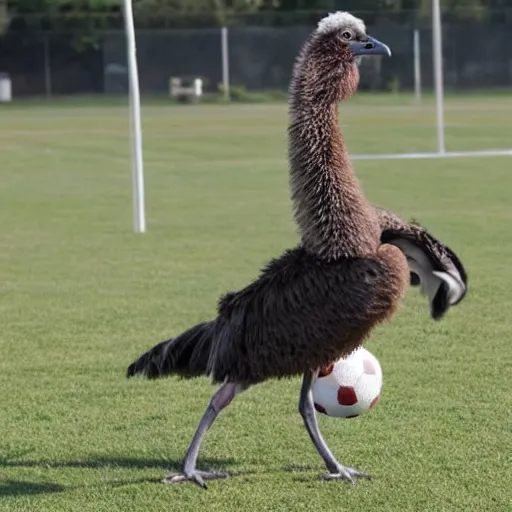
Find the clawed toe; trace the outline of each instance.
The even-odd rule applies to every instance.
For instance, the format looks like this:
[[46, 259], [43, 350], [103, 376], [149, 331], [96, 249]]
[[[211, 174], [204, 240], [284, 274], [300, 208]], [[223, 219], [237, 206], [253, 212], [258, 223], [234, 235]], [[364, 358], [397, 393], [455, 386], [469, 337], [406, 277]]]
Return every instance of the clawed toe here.
[[206, 486], [205, 480], [210, 480], [227, 478], [229, 475], [226, 473], [207, 472], [205, 471], [193, 470], [195, 471], [186, 472], [178, 474], [171, 474], [167, 475], [163, 478], [162, 483], [169, 484], [183, 483], [189, 481], [195, 483], [204, 489], [207, 489], [207, 484]]
[[336, 471], [323, 476], [324, 479], [329, 480], [341, 480], [349, 482], [354, 484], [358, 478], [371, 479], [371, 475], [361, 472], [354, 468], [339, 466]]
[[201, 476], [196, 473], [191, 473], [190, 475], [180, 474], [174, 474], [166, 475], [162, 481], [163, 483], [168, 484], [172, 484], [183, 483], [189, 481], [193, 482], [205, 489], [207, 489], [207, 486]]

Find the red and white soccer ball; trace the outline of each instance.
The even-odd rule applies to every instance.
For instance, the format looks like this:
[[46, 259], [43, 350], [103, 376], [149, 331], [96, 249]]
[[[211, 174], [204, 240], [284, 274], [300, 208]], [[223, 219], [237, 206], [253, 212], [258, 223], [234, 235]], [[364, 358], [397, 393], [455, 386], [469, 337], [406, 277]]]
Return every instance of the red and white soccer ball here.
[[353, 418], [366, 412], [374, 406], [380, 397], [382, 386], [382, 370], [379, 362], [376, 357], [364, 348], [360, 347], [351, 353], [347, 358], [340, 359], [326, 368], [320, 371], [319, 377], [314, 384], [313, 391], [313, 397], [316, 410], [329, 416], [345, 418]]

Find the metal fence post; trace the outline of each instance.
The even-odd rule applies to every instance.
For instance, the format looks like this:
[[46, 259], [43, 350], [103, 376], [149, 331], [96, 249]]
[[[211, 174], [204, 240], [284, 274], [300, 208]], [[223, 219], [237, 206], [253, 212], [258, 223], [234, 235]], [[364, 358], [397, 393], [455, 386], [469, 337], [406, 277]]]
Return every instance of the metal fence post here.
[[415, 29], [413, 36], [414, 62], [414, 75], [415, 97], [416, 101], [419, 102], [421, 101], [421, 68], [420, 45], [420, 33], [418, 29]]
[[50, 98], [52, 95], [52, 90], [51, 69], [50, 50], [50, 46], [49, 35], [45, 32], [43, 41], [44, 43], [44, 66], [45, 88], [45, 93], [47, 98]]
[[223, 91], [225, 99], [230, 99], [229, 69], [229, 58], [228, 35], [228, 27], [221, 27], [221, 44], [222, 66], [222, 77]]

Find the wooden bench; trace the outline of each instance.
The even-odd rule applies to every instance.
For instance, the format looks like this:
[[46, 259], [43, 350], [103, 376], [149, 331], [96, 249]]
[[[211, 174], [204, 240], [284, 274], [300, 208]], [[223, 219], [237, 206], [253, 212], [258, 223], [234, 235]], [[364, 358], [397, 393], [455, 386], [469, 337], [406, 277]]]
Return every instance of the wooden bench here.
[[171, 77], [169, 80], [169, 94], [171, 98], [174, 98], [181, 102], [197, 102], [202, 97], [203, 91], [203, 82], [201, 78], [188, 79], [184, 79], [181, 77]]

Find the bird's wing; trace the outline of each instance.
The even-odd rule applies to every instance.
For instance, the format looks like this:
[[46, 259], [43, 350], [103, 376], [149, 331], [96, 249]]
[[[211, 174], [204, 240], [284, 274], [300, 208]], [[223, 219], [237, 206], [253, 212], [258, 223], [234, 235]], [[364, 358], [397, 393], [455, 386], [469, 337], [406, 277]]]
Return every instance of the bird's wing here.
[[398, 247], [403, 251], [407, 258], [411, 272], [411, 285], [420, 285], [423, 293], [428, 297], [431, 309], [431, 314], [434, 319], [441, 319], [450, 307], [459, 303], [467, 293], [467, 273], [458, 256], [448, 247], [435, 238], [423, 227], [416, 222], [406, 223], [395, 214], [387, 210], [375, 207], [381, 226], [381, 243], [389, 243]]

